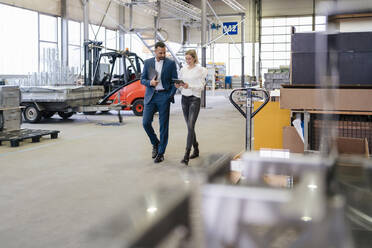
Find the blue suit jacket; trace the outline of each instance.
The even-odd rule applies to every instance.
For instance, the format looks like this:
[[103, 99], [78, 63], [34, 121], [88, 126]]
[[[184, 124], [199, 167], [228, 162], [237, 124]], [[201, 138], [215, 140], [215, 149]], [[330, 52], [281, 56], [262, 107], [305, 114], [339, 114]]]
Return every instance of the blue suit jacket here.
[[[163, 84], [164, 89], [168, 91], [168, 97], [170, 101], [170, 102], [174, 103], [174, 93], [175, 95], [177, 89], [172, 81], [172, 79], [176, 79], [178, 78], [176, 65], [174, 61], [167, 58], [164, 59], [161, 75], [162, 86]], [[142, 84], [146, 86], [146, 91], [144, 101], [145, 104], [148, 104], [151, 100], [153, 96], [155, 91], [155, 87], [149, 85], [152, 78], [149, 78], [148, 72], [150, 67], [154, 69], [155, 71], [155, 58], [151, 58], [144, 61], [144, 65], [143, 72], [141, 76], [141, 84]]]

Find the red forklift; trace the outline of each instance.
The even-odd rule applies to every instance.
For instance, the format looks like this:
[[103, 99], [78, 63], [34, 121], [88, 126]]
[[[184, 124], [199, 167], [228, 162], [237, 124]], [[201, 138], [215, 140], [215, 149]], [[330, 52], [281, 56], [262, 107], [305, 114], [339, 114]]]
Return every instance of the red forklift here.
[[[105, 90], [105, 94], [98, 104], [103, 105], [117, 104], [121, 106], [123, 110], [132, 110], [136, 116], [142, 116], [144, 107], [145, 86], [140, 83], [141, 72], [143, 67], [143, 60], [134, 53], [127, 51], [120, 51], [109, 49], [111, 52], [101, 53], [102, 46], [102, 42], [89, 41], [85, 43], [85, 47], [87, 50], [88, 58], [86, 66], [85, 83], [87, 85], [103, 85]], [[123, 74], [116, 74], [113, 72], [122, 70]], [[86, 114], [93, 114], [96, 112], [83, 112]], [[120, 70], [119, 67], [123, 68]]]

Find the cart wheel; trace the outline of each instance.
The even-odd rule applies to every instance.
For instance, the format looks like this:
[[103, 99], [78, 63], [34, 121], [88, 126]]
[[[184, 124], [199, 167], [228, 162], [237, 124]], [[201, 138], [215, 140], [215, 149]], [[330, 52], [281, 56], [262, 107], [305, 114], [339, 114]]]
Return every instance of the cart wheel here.
[[74, 113], [72, 112], [58, 112], [58, 114], [61, 118], [66, 119], [70, 118]]
[[42, 116], [46, 119], [50, 118], [57, 112], [51, 111], [43, 111], [42, 114]]
[[42, 116], [40, 111], [37, 108], [35, 104], [28, 104], [30, 105], [26, 105], [26, 107], [23, 112], [24, 119], [28, 122], [32, 123], [36, 123], [39, 122]]
[[142, 116], [143, 114], [144, 107], [144, 103], [143, 99], [138, 99], [134, 101], [132, 105], [132, 109], [133, 113], [137, 116]]

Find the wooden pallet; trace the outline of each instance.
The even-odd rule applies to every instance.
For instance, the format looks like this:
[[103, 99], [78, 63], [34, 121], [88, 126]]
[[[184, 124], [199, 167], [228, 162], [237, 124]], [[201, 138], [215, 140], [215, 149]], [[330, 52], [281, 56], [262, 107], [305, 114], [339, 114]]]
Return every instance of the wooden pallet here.
[[12, 147], [18, 147], [20, 142], [21, 142], [26, 139], [31, 139], [33, 144], [34, 143], [40, 142], [40, 140], [41, 136], [51, 135], [51, 139], [55, 139], [58, 138], [58, 133], [61, 131], [53, 130], [48, 130], [28, 129], [20, 129], [20, 130], [0, 132], [0, 145], [1, 147], [3, 141], [10, 141], [11, 148]]

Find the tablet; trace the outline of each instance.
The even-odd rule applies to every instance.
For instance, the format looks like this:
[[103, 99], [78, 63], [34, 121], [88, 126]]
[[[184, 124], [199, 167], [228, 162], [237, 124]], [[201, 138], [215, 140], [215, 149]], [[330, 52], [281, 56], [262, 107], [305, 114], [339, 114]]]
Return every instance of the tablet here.
[[172, 79], [172, 81], [176, 84], [178, 84], [183, 85], [184, 83], [184, 81], [180, 79]]

